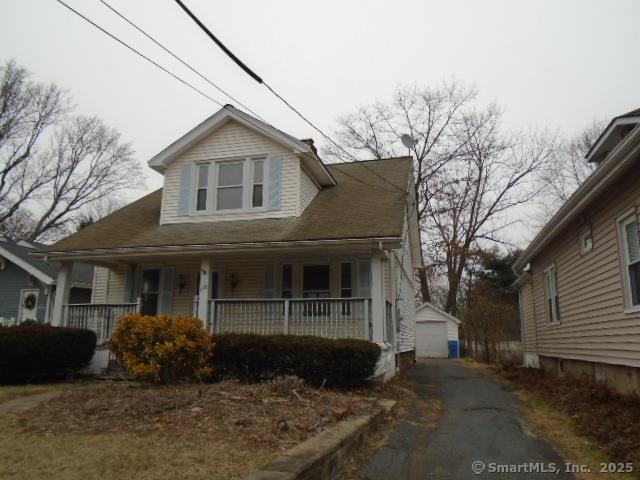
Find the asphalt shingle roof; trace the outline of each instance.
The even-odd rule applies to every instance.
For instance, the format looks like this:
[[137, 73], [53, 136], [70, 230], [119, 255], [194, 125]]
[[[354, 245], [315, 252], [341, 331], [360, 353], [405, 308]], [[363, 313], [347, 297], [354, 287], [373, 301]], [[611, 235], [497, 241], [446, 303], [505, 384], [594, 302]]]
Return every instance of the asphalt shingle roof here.
[[[55, 267], [43, 261], [34, 258], [30, 253], [38, 251], [33, 248], [26, 247], [8, 242], [0, 241], [0, 246], [7, 251], [46, 275], [52, 279], [56, 279], [58, 275], [58, 269]], [[93, 266], [89, 264], [80, 262], [76, 262], [73, 266], [72, 273], [72, 282], [80, 283], [91, 284], [93, 280]], [[33, 243], [43, 249], [48, 247], [43, 244], [39, 244]]]
[[412, 168], [411, 159], [407, 157], [389, 159], [326, 165], [337, 181], [337, 186], [323, 188], [299, 217], [272, 219], [188, 223], [159, 225], [162, 190], [157, 190], [74, 234], [40, 251], [47, 252], [83, 251], [129, 247], [156, 246], [209, 245], [254, 242], [271, 242], [360, 238], [400, 237], [402, 233], [406, 195]]

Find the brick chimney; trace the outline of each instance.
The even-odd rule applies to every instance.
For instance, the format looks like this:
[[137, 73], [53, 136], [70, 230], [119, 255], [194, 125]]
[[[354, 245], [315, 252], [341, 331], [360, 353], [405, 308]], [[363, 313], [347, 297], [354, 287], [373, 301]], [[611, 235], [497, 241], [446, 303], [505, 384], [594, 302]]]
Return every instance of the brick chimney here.
[[311, 147], [311, 148], [315, 155], [317, 155], [317, 150], [314, 144], [314, 140], [311, 138], [307, 138], [309, 139], [301, 139], [301, 141]]

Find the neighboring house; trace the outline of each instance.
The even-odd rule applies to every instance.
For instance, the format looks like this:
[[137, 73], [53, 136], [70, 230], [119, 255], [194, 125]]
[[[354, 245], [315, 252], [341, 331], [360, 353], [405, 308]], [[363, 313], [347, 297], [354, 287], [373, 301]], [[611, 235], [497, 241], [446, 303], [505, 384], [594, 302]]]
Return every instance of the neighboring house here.
[[[416, 209], [412, 202], [413, 167], [410, 157], [371, 161], [325, 165], [318, 156], [312, 140], [300, 141], [230, 106], [226, 106], [148, 161], [149, 166], [163, 175], [165, 186], [56, 244], [42, 249], [41, 256], [60, 263], [66, 273], [77, 260], [96, 264], [92, 305], [59, 308], [53, 317], [58, 324], [93, 325], [102, 341], [108, 337], [119, 314], [137, 309], [146, 314], [162, 313], [199, 316], [213, 332], [285, 333], [369, 339], [384, 347], [378, 373], [393, 375], [398, 357], [414, 357], [414, 270], [421, 263]], [[59, 306], [70, 303], [65, 290], [60, 289]]]
[[417, 308], [415, 316], [416, 320], [416, 354], [418, 357], [459, 358], [459, 330], [460, 320], [446, 312], [436, 307], [428, 302], [426, 302]]
[[[50, 322], [50, 317], [52, 310], [58, 272], [56, 268], [29, 255], [44, 246], [21, 241], [16, 244], [0, 241], [0, 324], [10, 325], [27, 320], [35, 320], [41, 322]], [[86, 264], [79, 263], [74, 266], [72, 275], [69, 301], [73, 303], [85, 303], [90, 301], [92, 284], [93, 266]]]
[[640, 391], [640, 243], [639, 239], [640, 211], [640, 109], [627, 114], [614, 118], [587, 154], [586, 160], [598, 163], [598, 168], [559, 210], [535, 238], [514, 265], [514, 271], [520, 275], [516, 283], [519, 289], [525, 364], [566, 372], [585, 373], [624, 391]]

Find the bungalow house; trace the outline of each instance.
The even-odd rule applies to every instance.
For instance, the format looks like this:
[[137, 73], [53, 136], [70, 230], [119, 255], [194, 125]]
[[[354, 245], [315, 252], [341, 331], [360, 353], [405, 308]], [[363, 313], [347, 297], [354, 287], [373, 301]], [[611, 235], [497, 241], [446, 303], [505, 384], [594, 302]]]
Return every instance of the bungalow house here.
[[597, 163], [597, 169], [558, 211], [534, 239], [513, 266], [518, 278], [525, 364], [561, 372], [585, 373], [622, 391], [640, 393], [640, 132], [640, 109], [614, 118], [586, 155], [586, 161]]
[[[148, 166], [164, 175], [164, 186], [75, 234], [41, 250], [39, 256], [60, 265], [61, 278], [54, 315], [54, 323], [94, 328], [101, 343], [108, 338], [119, 315], [137, 310], [145, 314], [197, 315], [213, 333], [235, 332], [303, 334], [368, 339], [384, 347], [378, 373], [391, 376], [402, 359], [414, 359], [414, 270], [421, 262], [417, 221], [412, 194], [412, 162], [410, 157], [326, 165], [319, 157], [312, 140], [299, 140], [239, 110], [229, 104], [149, 160]], [[96, 264], [92, 303], [76, 305], [68, 296], [68, 275], [75, 261]]]
[[[45, 323], [50, 322], [53, 306], [52, 300], [56, 289], [58, 270], [52, 266], [29, 255], [43, 245], [31, 243], [22, 240], [16, 243], [0, 241], [0, 325], [10, 325], [27, 320], [34, 320]], [[71, 284], [69, 293], [70, 301], [76, 303], [87, 302], [91, 301], [91, 292], [93, 272], [93, 266], [77, 262], [74, 266], [71, 276]]]

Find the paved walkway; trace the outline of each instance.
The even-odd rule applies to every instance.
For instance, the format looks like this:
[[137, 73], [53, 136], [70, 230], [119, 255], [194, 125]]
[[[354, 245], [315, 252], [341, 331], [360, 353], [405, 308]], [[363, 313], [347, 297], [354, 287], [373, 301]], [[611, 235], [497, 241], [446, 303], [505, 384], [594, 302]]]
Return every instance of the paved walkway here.
[[[514, 466], [528, 464], [555, 464], [564, 470], [564, 462], [547, 442], [532, 436], [518, 418], [519, 403], [515, 395], [487, 377], [468, 369], [460, 361], [443, 359], [418, 360], [407, 376], [417, 383], [416, 389], [420, 399], [434, 399], [440, 401], [444, 411], [435, 424], [430, 425], [424, 402], [418, 401], [410, 410], [406, 418], [400, 421], [390, 436], [388, 444], [375, 455], [361, 473], [361, 477], [372, 480], [419, 479], [521, 479], [574, 478], [567, 473], [489, 473], [490, 464]], [[472, 469], [473, 462], [482, 462], [486, 469], [477, 476]]]
[[5, 413], [14, 413], [34, 407], [43, 402], [49, 401], [61, 395], [62, 390], [57, 390], [53, 391], [49, 391], [37, 394], [21, 396], [7, 401], [0, 404], [0, 414]]

